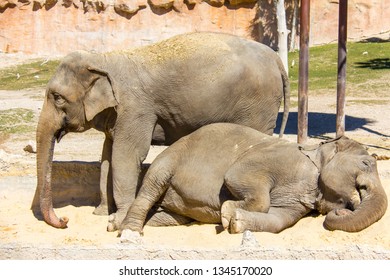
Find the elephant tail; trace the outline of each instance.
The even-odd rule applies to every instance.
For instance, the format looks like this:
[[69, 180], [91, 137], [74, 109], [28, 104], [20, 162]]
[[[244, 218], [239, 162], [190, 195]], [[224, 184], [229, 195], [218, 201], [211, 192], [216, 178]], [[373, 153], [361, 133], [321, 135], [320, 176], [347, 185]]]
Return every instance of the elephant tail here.
[[282, 138], [285, 130], [288, 118], [290, 106], [290, 84], [289, 80], [288, 75], [281, 60], [279, 58], [278, 63], [278, 64], [281, 74], [283, 83], [283, 87], [284, 105], [283, 115], [279, 136], [279, 138]]

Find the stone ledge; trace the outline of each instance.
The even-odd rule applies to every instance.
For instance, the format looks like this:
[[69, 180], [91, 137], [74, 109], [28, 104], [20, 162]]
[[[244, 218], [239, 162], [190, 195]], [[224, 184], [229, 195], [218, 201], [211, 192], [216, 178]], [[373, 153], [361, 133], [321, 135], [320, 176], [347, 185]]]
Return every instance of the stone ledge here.
[[374, 248], [362, 245], [338, 247], [315, 248], [305, 247], [293, 247], [289, 248], [275, 247], [244, 247], [240, 246], [235, 249], [225, 250], [191, 249], [181, 249], [157, 247], [145, 247], [141, 245], [132, 245], [122, 244], [101, 246], [77, 246], [73, 245], [60, 247], [28, 245], [12, 244], [0, 244], [0, 255], [2, 260], [38, 260], [42, 259], [63, 260], [113, 260], [117, 259], [140, 260], [203, 260], [207, 259], [230, 260], [238, 259], [255, 260], [334, 260], [338, 259], [349, 260], [381, 260], [390, 259], [390, 251], [382, 248]]

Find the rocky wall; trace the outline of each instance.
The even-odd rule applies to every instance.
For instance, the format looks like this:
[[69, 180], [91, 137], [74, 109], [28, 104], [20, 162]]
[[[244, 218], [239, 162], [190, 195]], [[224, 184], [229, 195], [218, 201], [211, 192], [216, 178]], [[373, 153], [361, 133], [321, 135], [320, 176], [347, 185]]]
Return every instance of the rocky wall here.
[[[374, 38], [378, 37], [384, 39], [389, 40], [390, 24], [390, 0], [348, 0], [348, 14], [347, 31], [348, 39], [352, 41], [356, 41], [364, 39]], [[311, 44], [317, 45], [332, 42], [336, 42], [338, 37], [338, 5], [339, 1], [335, 0], [311, 0], [311, 25], [310, 36]]]
[[[77, 49], [92, 50], [102, 52], [145, 45], [181, 33], [193, 31], [216, 31], [230, 33], [264, 42], [272, 47], [276, 47], [276, 21], [273, 0], [0, 0], [0, 52], [18, 52], [43, 55], [62, 55]], [[349, 17], [348, 36], [356, 40], [365, 37], [375, 36], [389, 31], [390, 0], [358, 0], [349, 2]], [[337, 40], [337, 32], [338, 2], [330, 0], [311, 1], [311, 45], [321, 44]], [[287, 17], [290, 30], [294, 22], [293, 6], [296, 1], [286, 0]]]
[[78, 49], [94, 50], [100, 52], [146, 45], [152, 42], [185, 32], [206, 30], [215, 31], [222, 31], [244, 36], [250, 35], [251, 21], [255, 16], [254, 3], [243, 4], [238, 8], [229, 8], [225, 6], [220, 6], [221, 0], [208, 0], [209, 3], [191, 0], [174, 0], [142, 0], [138, 1], [122, 0], [61, 0], [57, 2], [53, 0], [31, 0], [0, 0], [0, 49], [4, 52], [19, 52], [39, 54], [64, 54], [70, 51]]

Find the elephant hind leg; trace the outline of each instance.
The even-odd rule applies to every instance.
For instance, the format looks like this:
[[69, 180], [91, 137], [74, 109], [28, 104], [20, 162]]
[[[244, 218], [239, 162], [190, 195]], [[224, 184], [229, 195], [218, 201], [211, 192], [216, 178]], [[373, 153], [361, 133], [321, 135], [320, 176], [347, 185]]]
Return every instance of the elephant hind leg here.
[[152, 208], [150, 212], [148, 214], [146, 225], [151, 226], [157, 227], [160, 226], [175, 226], [188, 224], [194, 221], [193, 219], [176, 213], [170, 211], [161, 207], [160, 207], [156, 209]]

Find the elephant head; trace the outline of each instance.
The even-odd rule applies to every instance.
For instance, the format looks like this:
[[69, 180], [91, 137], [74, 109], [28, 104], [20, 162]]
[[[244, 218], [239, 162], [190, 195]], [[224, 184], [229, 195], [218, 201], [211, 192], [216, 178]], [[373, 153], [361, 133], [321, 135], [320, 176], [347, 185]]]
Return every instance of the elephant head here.
[[319, 185], [320, 195], [317, 201], [317, 208], [321, 214], [327, 214], [323, 225], [330, 230], [341, 230], [349, 232], [356, 232], [364, 229], [377, 221], [384, 215], [387, 208], [387, 197], [380, 181], [375, 158], [369, 155], [365, 148], [360, 144], [346, 137], [341, 137], [332, 141], [323, 143], [320, 148], [321, 162], [317, 164], [320, 168]]
[[68, 222], [68, 218], [58, 218], [53, 209], [51, 183], [51, 175], [54, 147], [55, 141], [59, 142], [64, 135], [69, 132], [81, 132], [90, 128], [94, 118], [100, 112], [109, 107], [113, 107], [118, 104], [113, 91], [109, 75], [103, 69], [101, 64], [105, 61], [101, 56], [82, 52], [76, 52], [67, 56], [58, 67], [54, 75], [49, 82], [47, 86], [45, 99], [38, 123], [36, 136], [37, 146], [37, 192], [39, 195], [39, 206], [45, 222], [57, 228], [65, 228]]

